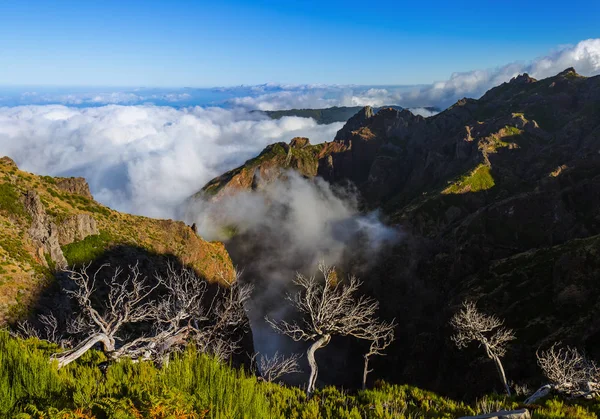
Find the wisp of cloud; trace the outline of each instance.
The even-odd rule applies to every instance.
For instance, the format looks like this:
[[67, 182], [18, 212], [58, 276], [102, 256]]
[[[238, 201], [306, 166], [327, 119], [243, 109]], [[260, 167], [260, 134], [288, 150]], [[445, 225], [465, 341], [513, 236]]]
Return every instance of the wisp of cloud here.
[[214, 201], [207, 197], [190, 201], [186, 217], [188, 223], [196, 223], [200, 235], [206, 238], [225, 241], [234, 261], [244, 268], [245, 280], [251, 281], [255, 287], [249, 310], [255, 346], [259, 352], [271, 354], [277, 350], [285, 352], [292, 343], [274, 333], [264, 321], [264, 316], [280, 318], [288, 314], [289, 305], [284, 302], [285, 293], [291, 290], [292, 281], [297, 271], [309, 275], [314, 273], [317, 265], [320, 261], [346, 269], [366, 271], [372, 264], [377, 263], [377, 256], [384, 245], [395, 244], [402, 236], [400, 229], [383, 224], [377, 212], [366, 214], [359, 212], [357, 194], [351, 189], [341, 189], [332, 186], [320, 178], [306, 179], [295, 172], [289, 172], [281, 179], [272, 183], [260, 184], [256, 190], [243, 190]]

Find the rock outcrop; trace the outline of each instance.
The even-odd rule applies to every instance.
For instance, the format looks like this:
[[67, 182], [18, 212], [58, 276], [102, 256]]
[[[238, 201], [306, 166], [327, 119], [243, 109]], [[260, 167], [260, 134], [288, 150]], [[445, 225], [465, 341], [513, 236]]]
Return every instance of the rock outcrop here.
[[0, 164], [4, 165], [11, 168], [18, 169], [18, 167], [16, 163], [10, 157], [6, 156], [0, 158]]
[[62, 190], [73, 194], [80, 195], [89, 199], [94, 199], [90, 191], [89, 186], [87, 182], [84, 178], [78, 177], [72, 177], [70, 178], [56, 178], [56, 184], [58, 188]]
[[374, 113], [372, 106], [365, 106], [358, 112], [348, 120], [344, 126], [338, 131], [334, 140], [335, 141], [342, 140], [350, 136], [352, 132], [366, 125], [368, 120], [373, 117]]
[[60, 221], [57, 227], [58, 240], [60, 245], [63, 246], [78, 241], [82, 240], [91, 235], [95, 235], [99, 234], [96, 221], [92, 215], [83, 213], [68, 216]]
[[304, 137], [295, 137], [287, 144], [282, 142], [267, 146], [256, 158], [249, 160], [243, 165], [216, 178], [207, 184], [203, 188], [196, 196], [215, 201], [241, 190], [256, 189], [263, 185], [273, 182], [285, 176], [288, 170], [294, 170], [306, 177], [313, 177], [317, 175], [319, 163], [319, 157], [324, 153], [327, 146], [323, 144], [311, 145], [309, 139]]
[[308, 138], [304, 137], [294, 137], [290, 142], [290, 147], [298, 149], [301, 149], [307, 146], [310, 146], [310, 141]]
[[31, 217], [31, 225], [27, 232], [37, 247], [37, 253], [41, 262], [46, 263], [45, 253], [47, 253], [52, 261], [58, 269], [64, 268], [68, 265], [60, 246], [57, 226], [51, 221], [50, 221], [37, 192], [32, 189], [25, 194], [25, 209]]

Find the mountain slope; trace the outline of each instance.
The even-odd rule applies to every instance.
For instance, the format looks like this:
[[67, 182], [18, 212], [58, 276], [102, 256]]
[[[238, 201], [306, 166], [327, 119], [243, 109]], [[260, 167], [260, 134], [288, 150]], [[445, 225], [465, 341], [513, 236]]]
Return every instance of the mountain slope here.
[[[553, 77], [538, 81], [524, 74], [487, 92], [480, 100], [464, 99], [434, 117], [424, 118], [405, 110], [383, 109], [375, 114], [369, 107], [362, 110], [339, 131], [333, 142], [322, 144], [317, 153], [316, 174], [333, 183], [353, 182], [359, 187], [366, 209], [381, 208], [393, 223], [400, 225], [408, 235], [402, 243], [384, 251], [376, 267], [365, 270], [355, 261], [344, 261], [344, 269], [360, 272], [367, 290], [380, 301], [384, 317], [399, 319], [398, 339], [386, 360], [379, 360], [389, 380], [408, 382], [455, 395], [476, 394], [494, 387], [487, 364], [481, 368], [465, 368], [480, 364], [477, 349], [460, 354], [449, 341], [448, 319], [463, 299], [478, 300], [481, 309], [504, 317], [508, 326], [515, 328], [518, 340], [506, 358], [508, 378], [536, 383], [535, 349], [559, 340], [581, 347], [600, 360], [600, 325], [596, 320], [600, 311], [597, 300], [600, 295], [598, 255], [600, 248], [600, 77], [583, 78], [570, 68]], [[283, 169], [277, 160], [264, 159], [261, 165]], [[454, 379], [461, 376], [465, 382], [457, 386]], [[230, 185], [216, 181], [226, 190]]]
[[93, 200], [86, 182], [80, 178], [55, 178], [35, 175], [19, 170], [15, 163], [5, 156], [0, 160], [0, 324], [7, 322], [27, 310], [43, 290], [53, 282], [56, 270], [67, 265], [76, 265], [101, 259], [114, 264], [130, 264], [144, 258], [149, 267], [153, 255], [174, 257], [181, 263], [194, 267], [198, 274], [212, 281], [230, 280], [233, 276], [233, 266], [223, 244], [207, 242], [198, 237], [191, 228], [182, 223], [169, 220], [158, 220], [121, 213], [103, 206]]

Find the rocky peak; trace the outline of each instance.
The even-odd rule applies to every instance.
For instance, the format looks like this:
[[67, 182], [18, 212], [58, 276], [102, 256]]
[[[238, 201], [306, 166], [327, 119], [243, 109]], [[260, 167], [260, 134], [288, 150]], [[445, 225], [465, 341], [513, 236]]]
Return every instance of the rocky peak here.
[[303, 148], [310, 145], [310, 141], [308, 138], [304, 137], [294, 137], [290, 142], [290, 147], [298, 149], [302, 149]]
[[6, 156], [0, 158], [0, 164], [18, 169], [18, 167], [16, 163], [10, 157]]
[[579, 76], [579, 75], [573, 67], [569, 67], [561, 72], [557, 75], [558, 77], [575, 76]]
[[370, 106], [365, 106], [358, 112], [348, 120], [344, 126], [338, 131], [334, 140], [343, 140], [349, 136], [352, 132], [360, 128], [365, 125], [368, 120], [374, 115], [374, 109]]
[[83, 196], [90, 199], [94, 199], [89, 189], [89, 185], [85, 179], [81, 177], [73, 177], [69, 178], [56, 178], [56, 184], [58, 188], [66, 192]]
[[527, 84], [536, 82], [537, 80], [529, 76], [528, 73], [524, 73], [512, 78], [509, 83], [512, 84], [516, 85], [523, 84]]

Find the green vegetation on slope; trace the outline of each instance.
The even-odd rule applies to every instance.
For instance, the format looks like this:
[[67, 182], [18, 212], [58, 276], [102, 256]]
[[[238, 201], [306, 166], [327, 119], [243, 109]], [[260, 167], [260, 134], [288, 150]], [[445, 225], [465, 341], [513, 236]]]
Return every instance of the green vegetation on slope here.
[[[517, 408], [519, 403], [497, 396], [488, 397], [471, 405], [453, 401], [414, 387], [380, 383], [376, 389], [349, 394], [332, 387], [318, 390], [309, 401], [300, 389], [262, 382], [242, 370], [235, 370], [190, 348], [159, 369], [149, 362], [133, 363], [127, 360], [112, 364], [103, 372], [99, 366], [106, 360], [100, 352], [90, 351], [78, 361], [60, 370], [48, 360], [49, 355], [57, 350], [55, 346], [35, 339], [23, 340], [10, 337], [6, 331], [0, 333], [0, 417], [41, 418], [233, 418], [343, 418], [352, 419], [453, 418], [481, 411], [483, 405], [499, 408]], [[595, 419], [600, 411], [600, 404], [594, 401], [584, 401], [582, 405], [550, 399], [541, 403], [534, 412], [533, 418], [560, 418]]]
[[13, 215], [25, 217], [26, 215], [25, 209], [23, 204], [19, 198], [19, 194], [15, 187], [8, 183], [0, 183], [0, 210], [1, 210]]
[[62, 247], [63, 253], [67, 261], [70, 266], [81, 265], [97, 258], [103, 254], [110, 246], [113, 241], [110, 235], [106, 231], [102, 231], [97, 235], [91, 235], [82, 240], [66, 245]]
[[491, 170], [489, 166], [481, 164], [477, 167], [469, 174], [463, 177], [443, 191], [444, 194], [458, 194], [468, 192], [476, 192], [490, 189], [496, 184], [491, 174]]

